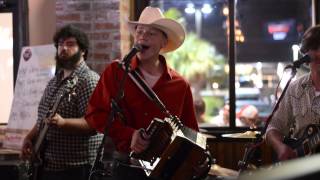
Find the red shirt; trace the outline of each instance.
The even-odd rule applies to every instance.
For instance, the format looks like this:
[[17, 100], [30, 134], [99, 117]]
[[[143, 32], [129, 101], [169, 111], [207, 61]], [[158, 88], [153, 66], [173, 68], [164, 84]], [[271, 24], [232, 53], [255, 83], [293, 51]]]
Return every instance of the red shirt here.
[[[136, 85], [129, 76], [128, 76], [124, 84], [124, 96], [118, 104], [121, 108], [127, 121], [121, 120], [117, 115], [108, 131], [116, 146], [118, 151], [125, 152], [130, 152], [130, 148], [131, 138], [134, 130], [142, 128], [147, 128], [154, 117], [162, 119], [166, 116], [161, 112], [159, 107], [152, 102]], [[172, 115], [178, 116], [183, 124], [195, 130], [199, 130], [195, 116], [193, 100], [190, 86], [185, 79], [172, 69], [166, 66], [165, 58], [163, 56], [159, 56], [160, 62], [164, 64], [165, 70], [152, 89], [163, 103]], [[123, 69], [118, 66], [118, 62], [114, 61], [103, 72], [97, 85], [90, 99], [85, 118], [90, 126], [98, 131], [103, 132], [107, 122], [109, 111], [110, 113], [110, 99], [116, 97], [118, 93], [121, 79], [125, 73]], [[134, 57], [131, 64], [131, 69], [136, 69], [138, 66], [138, 59]]]

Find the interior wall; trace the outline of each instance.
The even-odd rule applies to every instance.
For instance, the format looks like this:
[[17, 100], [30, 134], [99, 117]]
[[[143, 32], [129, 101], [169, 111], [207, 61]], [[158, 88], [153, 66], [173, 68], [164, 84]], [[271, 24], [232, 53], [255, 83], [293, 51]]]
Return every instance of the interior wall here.
[[0, 65], [0, 82], [1, 86], [0, 91], [0, 100], [1, 98], [0, 105], [0, 126], [2, 122], [3, 123], [7, 123], [9, 118], [10, 110], [13, 97], [13, 32], [12, 13], [0, 13], [0, 58], [1, 56]]
[[56, 30], [56, 0], [28, 0], [29, 14], [29, 34], [30, 46], [48, 44], [52, 43], [52, 38]]

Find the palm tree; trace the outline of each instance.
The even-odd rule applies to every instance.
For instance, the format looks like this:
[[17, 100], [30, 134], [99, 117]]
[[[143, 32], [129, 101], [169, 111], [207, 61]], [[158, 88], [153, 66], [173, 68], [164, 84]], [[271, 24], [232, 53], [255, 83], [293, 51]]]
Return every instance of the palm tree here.
[[[199, 37], [193, 32], [186, 32], [186, 38], [182, 46], [177, 50], [171, 53], [167, 53], [166, 56], [169, 65], [170, 65], [189, 81], [194, 91], [194, 93], [197, 97], [199, 94], [201, 89], [209, 87], [213, 80], [221, 79], [221, 77], [225, 77], [224, 66], [226, 61], [225, 57], [217, 52], [215, 46], [211, 44], [207, 41]], [[182, 24], [185, 24], [185, 21], [180, 12], [176, 8], [172, 8], [165, 12], [166, 17], [174, 19], [178, 21]], [[209, 79], [211, 81], [206, 81]]]

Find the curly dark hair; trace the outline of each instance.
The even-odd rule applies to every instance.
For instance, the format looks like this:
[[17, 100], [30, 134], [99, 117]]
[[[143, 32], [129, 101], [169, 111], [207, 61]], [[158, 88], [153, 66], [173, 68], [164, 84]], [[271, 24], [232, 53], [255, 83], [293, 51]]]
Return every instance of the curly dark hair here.
[[57, 49], [58, 47], [59, 40], [68, 38], [73, 37], [75, 38], [79, 47], [82, 52], [84, 52], [84, 60], [86, 60], [88, 55], [89, 44], [89, 40], [87, 36], [84, 32], [72, 25], [68, 25], [64, 26], [56, 32], [53, 38], [54, 44]]
[[307, 53], [307, 51], [311, 50], [315, 50], [319, 48], [320, 46], [320, 25], [317, 25], [307, 29], [302, 38], [300, 50], [303, 53]]

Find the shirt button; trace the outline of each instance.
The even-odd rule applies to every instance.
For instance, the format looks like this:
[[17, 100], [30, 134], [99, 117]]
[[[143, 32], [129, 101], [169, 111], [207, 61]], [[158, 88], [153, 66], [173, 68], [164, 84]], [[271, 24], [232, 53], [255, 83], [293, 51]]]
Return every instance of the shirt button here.
[[144, 115], [147, 116], [148, 114], [149, 113], [145, 112]]

